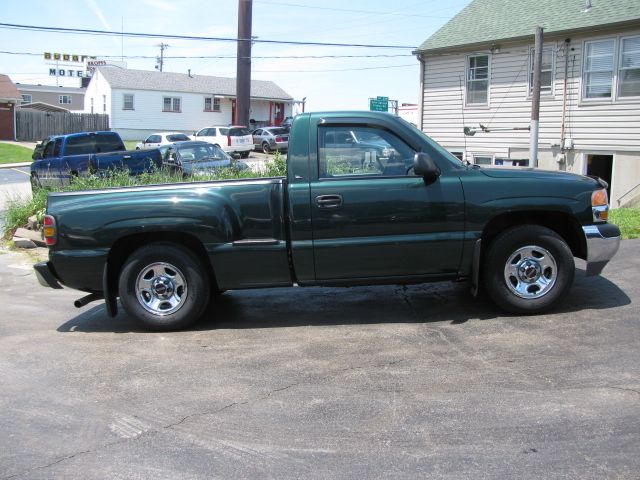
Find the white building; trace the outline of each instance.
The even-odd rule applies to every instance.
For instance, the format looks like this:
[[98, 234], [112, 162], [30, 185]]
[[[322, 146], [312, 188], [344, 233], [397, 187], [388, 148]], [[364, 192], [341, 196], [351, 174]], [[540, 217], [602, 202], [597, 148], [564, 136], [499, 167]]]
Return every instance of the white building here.
[[[421, 63], [421, 129], [450, 151], [472, 163], [500, 166], [528, 166], [531, 95], [534, 33], [536, 25], [544, 28], [540, 119], [539, 168], [597, 175], [609, 182], [612, 207], [622, 206], [640, 195], [640, 0], [518, 0], [475, 0], [421, 45], [416, 52]], [[468, 136], [463, 133], [464, 127], [470, 127], [476, 135]]]
[[[109, 115], [111, 128], [119, 133], [126, 140], [139, 140], [151, 133], [161, 131], [176, 131], [191, 133], [206, 126], [235, 124], [235, 103], [236, 79], [232, 78], [127, 69], [109, 66], [97, 68], [86, 90], [84, 108], [85, 113], [105, 113]], [[250, 117], [256, 126], [271, 124], [276, 125], [292, 114], [294, 99], [273, 82], [253, 80], [251, 85]]]

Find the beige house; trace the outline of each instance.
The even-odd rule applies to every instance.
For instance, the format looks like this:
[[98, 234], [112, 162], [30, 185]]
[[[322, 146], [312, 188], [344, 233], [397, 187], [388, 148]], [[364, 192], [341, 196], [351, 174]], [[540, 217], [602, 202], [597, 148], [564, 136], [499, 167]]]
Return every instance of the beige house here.
[[472, 163], [502, 167], [529, 167], [529, 141], [534, 33], [537, 25], [544, 28], [539, 148], [539, 168], [599, 176], [609, 182], [612, 207], [624, 206], [640, 196], [640, 0], [518, 0], [473, 0], [469, 5], [421, 45], [416, 52], [421, 64], [420, 128], [451, 152]]
[[84, 107], [84, 99], [86, 88], [74, 87], [65, 87], [49, 85], [37, 85], [17, 83], [16, 86], [21, 94], [21, 105], [28, 106], [34, 104], [53, 106], [53, 110], [58, 111], [62, 109], [69, 111], [83, 111]]

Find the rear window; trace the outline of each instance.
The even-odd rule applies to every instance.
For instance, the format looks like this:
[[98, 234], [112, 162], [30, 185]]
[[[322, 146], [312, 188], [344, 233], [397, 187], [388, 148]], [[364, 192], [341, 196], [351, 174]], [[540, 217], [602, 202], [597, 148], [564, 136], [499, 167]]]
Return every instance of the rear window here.
[[287, 130], [283, 128], [274, 128], [268, 130], [274, 135], [285, 135], [289, 133], [288, 130]]
[[189, 141], [190, 139], [187, 135], [183, 134], [172, 134], [174, 135], [169, 135], [167, 136], [167, 140], [171, 142], [185, 141]]
[[219, 128], [220, 135], [221, 135], [225, 136], [229, 134], [229, 129], [225, 128]]
[[75, 155], [88, 154], [95, 153], [95, 145], [94, 136], [83, 135], [81, 136], [76, 136], [68, 138], [66, 142], [65, 151], [65, 155]]
[[246, 128], [242, 127], [234, 127], [229, 129], [229, 134], [227, 135], [234, 136], [242, 136], [251, 135], [250, 131]]
[[105, 152], [124, 151], [125, 148], [121, 140], [117, 135], [113, 134], [106, 135], [95, 135], [95, 152], [98, 153]]

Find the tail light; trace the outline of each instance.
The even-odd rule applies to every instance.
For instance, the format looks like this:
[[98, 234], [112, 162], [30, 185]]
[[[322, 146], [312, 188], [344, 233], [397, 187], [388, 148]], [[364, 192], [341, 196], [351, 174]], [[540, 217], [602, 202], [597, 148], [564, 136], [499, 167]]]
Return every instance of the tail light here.
[[56, 244], [57, 240], [57, 231], [55, 219], [52, 215], [45, 215], [43, 221], [43, 233], [45, 241], [48, 246], [52, 246]]
[[232, 144], [231, 140], [231, 136], [229, 134], [227, 137], [228, 142], [228, 146], [231, 146]]
[[283, 142], [285, 141], [283, 137], [276, 137], [276, 142]]
[[603, 188], [604, 189], [595, 190], [592, 194], [591, 199], [593, 218], [593, 222], [604, 222], [608, 220], [609, 212], [608, 197], [607, 190]]

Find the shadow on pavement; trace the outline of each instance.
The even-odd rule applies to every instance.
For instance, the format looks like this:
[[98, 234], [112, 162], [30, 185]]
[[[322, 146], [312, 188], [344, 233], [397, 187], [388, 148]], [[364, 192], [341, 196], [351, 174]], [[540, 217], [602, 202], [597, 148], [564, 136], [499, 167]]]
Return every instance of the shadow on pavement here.
[[[475, 299], [469, 295], [467, 283], [432, 283], [407, 286], [382, 286], [339, 288], [328, 288], [320, 287], [232, 291], [214, 298], [204, 315], [189, 331], [202, 331], [220, 329], [241, 329], [393, 323], [424, 323], [447, 322], [451, 324], [461, 324], [471, 320], [482, 320], [511, 316], [502, 312], [483, 296]], [[621, 289], [604, 277], [585, 277], [584, 270], [577, 269], [575, 283], [566, 300], [550, 314], [562, 314], [589, 309], [607, 309], [630, 304], [631, 300]], [[103, 305], [97, 305], [62, 324], [57, 330], [61, 332], [146, 332], [120, 308], [116, 318], [108, 318]]]

